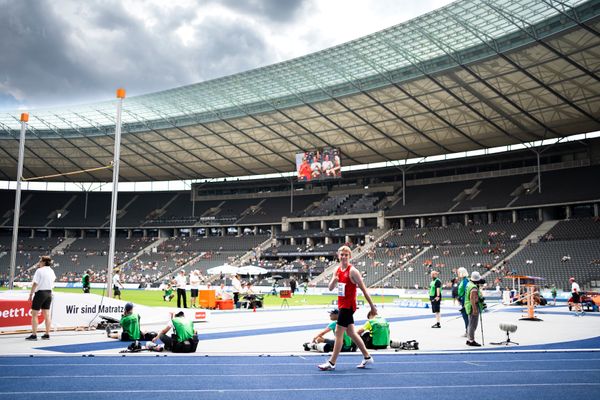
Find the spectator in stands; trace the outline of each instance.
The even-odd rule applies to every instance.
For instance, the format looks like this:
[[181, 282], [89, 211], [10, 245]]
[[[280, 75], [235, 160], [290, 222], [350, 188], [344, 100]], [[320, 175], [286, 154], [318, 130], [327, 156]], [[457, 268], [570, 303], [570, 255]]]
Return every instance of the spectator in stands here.
[[45, 333], [41, 338], [46, 340], [50, 339], [51, 318], [50, 309], [52, 298], [52, 291], [56, 277], [52, 268], [53, 262], [50, 256], [42, 256], [39, 261], [34, 275], [32, 281], [32, 286], [28, 300], [31, 304], [32, 328], [32, 334], [25, 339], [28, 340], [37, 340], [38, 316], [41, 309], [44, 317], [45, 325]]
[[432, 279], [430, 283], [429, 295], [432, 309], [432, 313], [435, 313], [436, 323], [431, 328], [441, 328], [441, 322], [440, 324], [441, 314], [441, 302], [442, 294], [441, 296], [442, 285], [440, 280], [438, 277], [440, 272], [433, 270], [430, 274]]
[[118, 299], [121, 300], [121, 290], [123, 286], [120, 275], [120, 269], [116, 268], [113, 273], [112, 281], [113, 285], [113, 297]]
[[[159, 334], [159, 335], [151, 340], [155, 343], [158, 337], [164, 344], [166, 350], [169, 350], [175, 353], [190, 353], [195, 352], [198, 344], [198, 337], [193, 326], [193, 322], [187, 319], [183, 311], [177, 312], [171, 320], [171, 324], [167, 325]], [[169, 336], [166, 334], [173, 328], [173, 334]]]
[[190, 301], [191, 305], [191, 308], [196, 308], [197, 306], [197, 300], [199, 289], [200, 284], [200, 280], [199, 271], [197, 270], [192, 270], [190, 273], [190, 278], [189, 276], [190, 284], [190, 289], [191, 297]]
[[187, 295], [186, 293], [187, 281], [185, 273], [185, 270], [181, 269], [175, 279], [174, 283], [177, 289], [177, 308], [181, 308], [183, 302], [183, 308], [187, 308]]
[[[331, 322], [321, 331], [314, 337], [310, 343], [305, 343], [303, 346], [306, 351], [315, 350], [322, 352], [330, 352], [334, 349], [335, 340], [325, 338], [325, 335], [330, 332], [336, 333], [337, 322], [339, 315], [339, 310], [336, 308], [329, 311], [329, 315]], [[341, 352], [345, 352], [356, 351], [356, 346], [346, 332], [343, 333], [343, 342]]]

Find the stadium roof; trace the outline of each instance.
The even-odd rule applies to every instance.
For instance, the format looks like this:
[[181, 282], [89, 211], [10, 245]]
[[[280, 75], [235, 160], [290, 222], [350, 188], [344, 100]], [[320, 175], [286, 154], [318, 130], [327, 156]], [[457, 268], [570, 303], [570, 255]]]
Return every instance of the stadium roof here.
[[[191, 179], [289, 172], [295, 169], [295, 153], [326, 147], [340, 148], [345, 166], [465, 151], [600, 130], [600, 0], [461, 0], [405, 23], [332, 48], [281, 63], [188, 86], [126, 99], [124, 103], [120, 180], [133, 181]], [[116, 107], [114, 101], [63, 108], [31, 111], [24, 164], [24, 178], [75, 171], [108, 165], [112, 159]], [[0, 113], [0, 179], [15, 180], [21, 112]], [[74, 181], [111, 181], [112, 173], [106, 169], [75, 176]], [[72, 180], [67, 175], [54, 180]]]

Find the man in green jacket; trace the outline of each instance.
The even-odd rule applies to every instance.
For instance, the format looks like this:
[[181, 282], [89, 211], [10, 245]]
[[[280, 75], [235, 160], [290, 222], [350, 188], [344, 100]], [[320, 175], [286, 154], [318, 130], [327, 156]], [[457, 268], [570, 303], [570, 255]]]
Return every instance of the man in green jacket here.
[[125, 341], [140, 340], [142, 336], [140, 329], [140, 316], [132, 311], [134, 306], [132, 303], [127, 303], [125, 306], [125, 310], [120, 322], [122, 329], [120, 340]]
[[431, 328], [441, 328], [440, 320], [441, 316], [440, 309], [441, 309], [442, 287], [441, 281], [438, 277], [439, 273], [438, 271], [431, 271], [431, 279], [429, 293], [430, 300], [433, 314], [435, 314], [436, 322]]
[[368, 349], [386, 349], [390, 341], [390, 333], [389, 324], [387, 320], [373, 311], [369, 311], [367, 315], [368, 320], [363, 326], [356, 331], [362, 338], [365, 345]]
[[82, 288], [84, 293], [90, 293], [90, 274], [93, 272], [89, 269], [84, 272], [84, 273], [81, 280], [82, 284]]
[[[159, 334], [159, 335], [151, 340], [155, 343], [158, 337], [164, 344], [166, 350], [170, 350], [176, 353], [186, 353], [195, 352], [198, 344], [198, 338], [193, 326], [193, 322], [187, 319], [183, 311], [177, 312], [171, 320], [171, 324], [166, 326]], [[173, 334], [169, 336], [166, 334], [173, 328]]]

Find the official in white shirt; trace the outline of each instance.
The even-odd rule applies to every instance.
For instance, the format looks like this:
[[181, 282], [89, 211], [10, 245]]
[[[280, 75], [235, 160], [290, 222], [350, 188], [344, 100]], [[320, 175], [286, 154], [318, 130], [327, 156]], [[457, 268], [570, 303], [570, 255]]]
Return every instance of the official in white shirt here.
[[177, 308], [181, 308], [181, 301], [183, 298], [183, 308], [187, 308], [187, 298], [186, 291], [187, 281], [186, 276], [184, 270], [180, 270], [179, 273], [175, 279], [175, 283], [177, 290]]
[[42, 310], [45, 324], [45, 333], [41, 338], [46, 340], [50, 339], [51, 320], [50, 309], [52, 298], [52, 291], [56, 277], [55, 273], [51, 267], [53, 263], [49, 256], [42, 256], [38, 264], [38, 268], [34, 274], [32, 287], [29, 296], [28, 301], [32, 302], [31, 308], [32, 316], [32, 334], [25, 339], [28, 340], [37, 340], [38, 317], [40, 309]]

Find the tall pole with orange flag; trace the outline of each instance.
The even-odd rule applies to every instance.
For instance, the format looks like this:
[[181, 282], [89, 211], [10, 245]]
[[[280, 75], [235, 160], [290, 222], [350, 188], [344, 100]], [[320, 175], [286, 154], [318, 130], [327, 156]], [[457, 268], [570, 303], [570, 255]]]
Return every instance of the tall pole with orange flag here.
[[112, 280], [114, 265], [115, 243], [116, 222], [118, 193], [119, 171], [121, 132], [121, 118], [123, 101], [126, 95], [125, 89], [119, 88], [116, 92], [116, 96], [118, 100], [117, 107], [114, 148], [113, 163], [113, 182], [111, 204], [109, 246], [107, 278], [106, 280], [108, 297], [112, 297]]
[[21, 124], [17, 172], [16, 181], [15, 208], [14, 206], [13, 223], [12, 242], [11, 251], [10, 266], [9, 289], [13, 290], [14, 284], [15, 273], [16, 267], [16, 254], [18, 242], [18, 233], [20, 212], [21, 186], [23, 169], [25, 137], [29, 115], [28, 113], [22, 113], [20, 118]]

